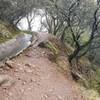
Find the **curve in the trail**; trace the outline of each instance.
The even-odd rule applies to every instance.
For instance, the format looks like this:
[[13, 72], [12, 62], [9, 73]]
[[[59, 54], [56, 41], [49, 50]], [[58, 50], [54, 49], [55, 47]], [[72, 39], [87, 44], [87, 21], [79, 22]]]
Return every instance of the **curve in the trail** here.
[[11, 58], [17, 55], [30, 46], [31, 42], [32, 35], [28, 34], [18, 34], [18, 35], [14, 37], [14, 38], [10, 40], [5, 42], [5, 43], [0, 44], [0, 61], [5, 60], [3, 59]]

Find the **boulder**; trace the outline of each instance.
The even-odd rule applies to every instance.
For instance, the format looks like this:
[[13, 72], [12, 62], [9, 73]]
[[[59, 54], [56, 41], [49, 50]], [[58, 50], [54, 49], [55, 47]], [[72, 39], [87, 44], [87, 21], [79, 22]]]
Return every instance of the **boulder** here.
[[28, 47], [29, 47], [31, 43], [30, 39], [31, 41], [31, 35], [29, 34], [25, 34], [21, 33], [21, 34], [16, 35], [14, 38], [4, 43], [1, 43], [0, 46], [0, 61], [3, 61], [5, 59], [11, 58], [17, 55], [27, 48]]

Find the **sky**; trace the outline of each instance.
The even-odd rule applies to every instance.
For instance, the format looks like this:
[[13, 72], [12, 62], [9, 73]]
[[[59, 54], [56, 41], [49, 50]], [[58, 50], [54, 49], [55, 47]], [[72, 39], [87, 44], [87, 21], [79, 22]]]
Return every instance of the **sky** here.
[[[32, 31], [34, 31], [38, 32], [40, 28], [41, 25], [40, 22], [41, 17], [40, 16], [36, 16], [34, 20], [33, 27], [32, 26]], [[18, 27], [23, 30], [27, 30], [28, 26], [26, 18], [25, 18], [21, 19], [21, 20], [18, 26]]]

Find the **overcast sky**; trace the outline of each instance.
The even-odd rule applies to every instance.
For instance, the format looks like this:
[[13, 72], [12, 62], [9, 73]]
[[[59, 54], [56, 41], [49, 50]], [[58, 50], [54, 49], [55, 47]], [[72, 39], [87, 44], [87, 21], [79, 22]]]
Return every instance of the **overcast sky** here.
[[[34, 20], [33, 27], [32, 26], [32, 31], [34, 31], [38, 32], [40, 28], [40, 24], [41, 26], [40, 21], [41, 17], [40, 16], [36, 16]], [[26, 18], [24, 18], [20, 21], [20, 25], [18, 27], [23, 30], [27, 30], [28, 26]]]

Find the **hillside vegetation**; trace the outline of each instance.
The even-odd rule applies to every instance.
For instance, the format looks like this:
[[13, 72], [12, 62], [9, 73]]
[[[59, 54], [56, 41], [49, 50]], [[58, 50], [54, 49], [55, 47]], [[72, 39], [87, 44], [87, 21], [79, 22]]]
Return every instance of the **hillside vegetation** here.
[[[98, 0], [56, 0], [0, 0], [0, 97], [4, 99], [1, 100], [12, 100], [12, 96], [14, 100], [25, 100], [30, 98], [30, 100], [42, 100], [40, 99], [47, 100], [68, 100], [66, 99], [75, 100], [100, 100], [99, 95], [100, 97], [100, 1]], [[12, 88], [6, 90], [5, 87], [8, 86], [9, 88], [9, 82]], [[37, 32], [33, 32], [34, 28], [38, 28]], [[12, 82], [13, 78], [17, 81], [16, 82]], [[8, 94], [11, 92], [11, 98]], [[26, 91], [28, 87], [30, 89]], [[39, 98], [35, 97], [39, 95]], [[13, 88], [12, 84], [15, 86]], [[54, 95], [52, 94], [54, 91]], [[72, 89], [71, 87], [72, 84]]]

